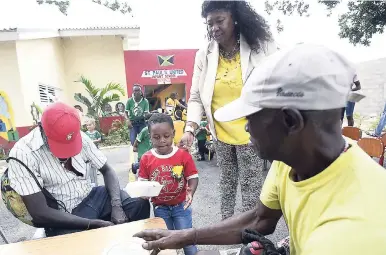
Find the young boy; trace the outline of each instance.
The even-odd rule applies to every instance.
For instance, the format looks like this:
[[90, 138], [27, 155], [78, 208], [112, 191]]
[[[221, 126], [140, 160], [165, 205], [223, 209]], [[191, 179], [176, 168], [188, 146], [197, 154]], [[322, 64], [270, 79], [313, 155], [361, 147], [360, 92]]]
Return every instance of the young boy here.
[[209, 150], [207, 149], [206, 144], [208, 132], [207, 128], [208, 122], [203, 120], [202, 120], [200, 124], [200, 127], [196, 135], [196, 137], [198, 145], [198, 149], [200, 156], [201, 157], [197, 160], [200, 161], [205, 161], [205, 154], [209, 154]]
[[95, 129], [95, 120], [93, 119], [88, 119], [86, 123], [87, 131], [85, 133], [87, 134], [97, 147], [101, 141], [101, 134], [96, 130]]
[[146, 127], [142, 129], [142, 131], [138, 134], [133, 146], [133, 150], [134, 152], [138, 152], [138, 163], [133, 163], [132, 166], [132, 170], [133, 174], [137, 174], [140, 164], [139, 165], [140, 160], [144, 153], [145, 153], [151, 149], [153, 149], [152, 148], [149, 131], [147, 125]]
[[[96, 130], [95, 129], [95, 120], [90, 118], [87, 118], [85, 122], [87, 130], [85, 133], [89, 136], [92, 141], [93, 141], [97, 148], [99, 148], [99, 144], [101, 141], [101, 134]], [[100, 171], [96, 171], [95, 169], [95, 173], [93, 172], [92, 171], [91, 177], [91, 181], [97, 185], [97, 178], [96, 176], [101, 174]]]
[[[142, 156], [140, 163], [140, 168], [138, 176], [140, 181], [158, 181], [163, 187], [158, 197], [152, 198], [154, 209], [154, 215], [164, 219], [169, 230], [176, 230], [192, 228], [192, 210], [190, 206], [192, 202], [194, 194], [198, 185], [198, 172], [191, 156], [187, 151], [180, 149], [173, 145], [173, 140], [175, 132], [172, 118], [166, 114], [156, 113], [149, 118], [148, 127], [153, 148]], [[197, 250], [196, 246], [188, 246], [184, 248], [184, 254], [189, 255], [196, 254]]]

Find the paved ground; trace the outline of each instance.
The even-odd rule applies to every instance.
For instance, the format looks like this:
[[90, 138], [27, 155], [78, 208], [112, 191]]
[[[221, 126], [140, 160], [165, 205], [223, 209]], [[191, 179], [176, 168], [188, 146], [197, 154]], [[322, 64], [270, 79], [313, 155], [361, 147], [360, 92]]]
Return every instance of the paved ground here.
[[[220, 211], [218, 182], [219, 178], [219, 170], [214, 160], [211, 162], [198, 162], [197, 165], [200, 172], [200, 183], [193, 202], [193, 219], [195, 227], [202, 227], [220, 221]], [[24, 224], [15, 219], [5, 208], [3, 204], [0, 201], [0, 223], [1, 227], [11, 242], [17, 242], [31, 238], [35, 230], [35, 229]], [[129, 165], [129, 147], [124, 148], [114, 148], [105, 151], [109, 161], [117, 172], [120, 180], [121, 187], [124, 187], [127, 183], [129, 179], [128, 175]], [[283, 220], [281, 220], [275, 233], [269, 238], [273, 241], [277, 241], [287, 235], [287, 232], [285, 224]], [[241, 200], [240, 195], [237, 198], [237, 210], [240, 210]], [[201, 247], [199, 249], [215, 249], [218, 247], [207, 246]], [[221, 247], [222, 250], [227, 247]], [[3, 242], [0, 239], [0, 244]]]

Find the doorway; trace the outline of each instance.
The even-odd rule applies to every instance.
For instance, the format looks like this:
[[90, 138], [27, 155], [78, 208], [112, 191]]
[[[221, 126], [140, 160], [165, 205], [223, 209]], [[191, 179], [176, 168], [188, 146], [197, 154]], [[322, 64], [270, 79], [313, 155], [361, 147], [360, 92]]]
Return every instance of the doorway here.
[[145, 85], [144, 88], [144, 93], [146, 98], [148, 99], [150, 107], [150, 111], [154, 111], [159, 109], [160, 108], [165, 109], [165, 105], [166, 101], [170, 96], [171, 93], [173, 92], [177, 93], [177, 99], [185, 101], [186, 99], [186, 88], [184, 83], [179, 83], [177, 84], [173, 84], [151, 85]]

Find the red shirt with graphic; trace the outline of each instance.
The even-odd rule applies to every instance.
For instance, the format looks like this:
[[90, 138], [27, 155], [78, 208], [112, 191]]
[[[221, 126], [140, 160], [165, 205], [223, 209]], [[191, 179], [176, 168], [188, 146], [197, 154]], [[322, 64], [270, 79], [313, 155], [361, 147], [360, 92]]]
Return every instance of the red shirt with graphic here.
[[186, 151], [173, 146], [173, 151], [167, 155], [163, 155], [157, 154], [155, 150], [153, 149], [147, 152], [141, 157], [139, 173], [138, 174], [139, 180], [158, 181], [163, 187], [158, 197], [152, 197], [152, 202], [156, 205], [176, 205], [185, 201], [186, 195], [187, 181], [194, 178], [198, 178], [198, 172], [191, 155]]

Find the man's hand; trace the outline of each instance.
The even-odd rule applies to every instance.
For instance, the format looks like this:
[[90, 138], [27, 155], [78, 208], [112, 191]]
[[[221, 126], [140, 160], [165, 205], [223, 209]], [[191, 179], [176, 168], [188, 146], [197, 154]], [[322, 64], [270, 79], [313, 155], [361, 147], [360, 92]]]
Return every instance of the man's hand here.
[[128, 120], [128, 124], [127, 124], [129, 129], [133, 128], [132, 124], [130, 120]]
[[122, 207], [120, 206], [113, 206], [112, 208], [111, 219], [112, 223], [117, 224], [121, 224], [127, 222], [127, 218], [125, 213]]
[[133, 152], [138, 152], [138, 147], [137, 146], [133, 146]]
[[89, 227], [91, 229], [101, 228], [105, 227], [114, 226], [114, 223], [113, 223], [109, 221], [105, 221], [97, 219], [93, 220], [91, 220]]
[[188, 187], [187, 186], [186, 196], [184, 210], [188, 209], [192, 203], [193, 199], [192, 188]]
[[[155, 250], [176, 249], [180, 249], [188, 245], [193, 244], [195, 234], [193, 229], [185, 230], [179, 230], [175, 231], [171, 230], [156, 229], [154, 230], [146, 230], [138, 233], [133, 236], [138, 237], [148, 241], [141, 246], [147, 250]], [[151, 254], [156, 254], [155, 252]]]

